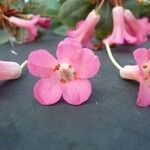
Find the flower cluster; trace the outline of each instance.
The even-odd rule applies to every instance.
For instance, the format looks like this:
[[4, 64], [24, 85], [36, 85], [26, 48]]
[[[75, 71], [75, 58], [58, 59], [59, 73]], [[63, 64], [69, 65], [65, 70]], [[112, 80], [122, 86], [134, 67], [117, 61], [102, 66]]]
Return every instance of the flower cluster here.
[[104, 38], [104, 42], [107, 41], [110, 43], [108, 44], [122, 44], [126, 43], [131, 44], [139, 44], [144, 42], [147, 41], [148, 38], [147, 37], [150, 33], [150, 23], [148, 22], [148, 18], [145, 17], [140, 19], [136, 19], [132, 12], [131, 11], [120, 6], [115, 6], [112, 11], [113, 17], [113, 21], [114, 25], [113, 26], [113, 30], [112, 34], [105, 39]]

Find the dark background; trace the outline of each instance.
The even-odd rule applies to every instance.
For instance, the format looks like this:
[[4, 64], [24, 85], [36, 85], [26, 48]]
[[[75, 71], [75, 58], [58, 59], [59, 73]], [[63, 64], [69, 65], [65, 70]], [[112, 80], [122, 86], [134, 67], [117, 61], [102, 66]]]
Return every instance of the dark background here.
[[[113, 150], [150, 150], [150, 108], [140, 108], [135, 104], [138, 92], [138, 82], [122, 80], [119, 76], [118, 71], [111, 63], [107, 55], [105, 50], [96, 52], [100, 57], [102, 65], [101, 69], [98, 75], [91, 80], [93, 87], [93, 91], [89, 101], [79, 106], [72, 106], [66, 103], [62, 100], [58, 103], [52, 106], [42, 106], [34, 99], [32, 89], [38, 79], [34, 77], [25, 69], [21, 78], [17, 80], [4, 82], [0, 83], [0, 150]], [[64, 38], [55, 35], [50, 32], [40, 41], [34, 43], [21, 45], [16, 45], [13, 49], [18, 53], [18, 57], [10, 52], [12, 48], [10, 44], [0, 46], [0, 60], [9, 60], [21, 63], [26, 59], [30, 52], [37, 49], [44, 48], [54, 54], [58, 43]], [[137, 47], [150, 47], [150, 42], [144, 43], [146, 44], [135, 46], [119, 46], [113, 50], [114, 56], [122, 66], [128, 64], [134, 64], [132, 53]]]

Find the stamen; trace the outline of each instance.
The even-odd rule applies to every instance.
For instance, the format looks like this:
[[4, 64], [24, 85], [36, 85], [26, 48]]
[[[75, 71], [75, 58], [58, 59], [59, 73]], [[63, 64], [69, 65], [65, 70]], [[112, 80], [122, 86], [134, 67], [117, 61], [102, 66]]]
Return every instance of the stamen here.
[[54, 69], [54, 71], [56, 71], [60, 69], [60, 64], [56, 65], [56, 67]]
[[147, 65], [143, 65], [143, 69], [147, 69], [148, 66]]

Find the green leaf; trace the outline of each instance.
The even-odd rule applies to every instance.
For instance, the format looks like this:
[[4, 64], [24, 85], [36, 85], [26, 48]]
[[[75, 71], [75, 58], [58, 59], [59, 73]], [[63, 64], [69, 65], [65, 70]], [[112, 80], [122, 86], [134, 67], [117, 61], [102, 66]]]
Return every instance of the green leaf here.
[[113, 25], [112, 16], [112, 7], [111, 7], [109, 2], [105, 2], [105, 3], [101, 10], [100, 17], [101, 15], [100, 23], [97, 25], [95, 35], [98, 40], [102, 40], [103, 39], [107, 36], [112, 32]]
[[13, 8], [18, 10], [23, 11], [25, 4], [24, 0], [16, 0], [11, 4], [11, 8]]
[[144, 4], [139, 4], [138, 2], [134, 0], [135, 1], [131, 0], [133, 1], [129, 0], [126, 0], [124, 6], [126, 8], [132, 11], [137, 17], [143, 15], [141, 16], [145, 16], [150, 17], [150, 4], [146, 4], [142, 3]]
[[67, 26], [63, 25], [60, 26], [53, 30], [54, 33], [61, 36], [65, 36], [66, 34], [66, 30], [69, 28]]
[[60, 9], [59, 14], [59, 18], [62, 23], [70, 27], [74, 27], [79, 20], [84, 19], [93, 8], [94, 6], [91, 4], [89, 0], [67, 0], [67, 1], [63, 3]]
[[43, 15], [44, 16], [56, 16], [59, 10], [60, 5], [59, 2], [60, 1], [54, 0], [30, 0], [26, 5], [25, 10], [24, 8], [24, 12], [28, 13], [39, 14]]
[[5, 44], [6, 43], [10, 40], [10, 36], [9, 33], [4, 30], [0, 30], [0, 44]]

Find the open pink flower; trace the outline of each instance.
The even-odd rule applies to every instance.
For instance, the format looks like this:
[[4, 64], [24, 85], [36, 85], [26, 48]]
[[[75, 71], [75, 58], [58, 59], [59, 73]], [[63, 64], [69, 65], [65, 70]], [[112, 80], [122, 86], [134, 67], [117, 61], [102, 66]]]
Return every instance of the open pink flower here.
[[44, 17], [45, 18], [40, 17], [39, 15], [33, 16], [30, 15], [30, 18], [32, 19], [27, 20], [16, 17], [11, 17], [9, 18], [9, 22], [17, 26], [17, 27], [26, 29], [28, 32], [28, 34], [26, 38], [25, 36], [24, 42], [30, 42], [34, 41], [37, 36], [38, 36], [38, 32], [37, 30], [38, 26], [45, 27], [43, 28], [48, 28], [48, 26], [50, 22], [50, 20], [49, 19]]
[[18, 63], [14, 62], [4, 61], [0, 61], [0, 69], [1, 67], [0, 72], [0, 80], [7, 80], [16, 79], [20, 77], [22, 73], [22, 71], [21, 67]]
[[137, 40], [133, 43], [138, 44], [142, 43], [146, 41], [147, 41], [147, 36], [149, 33], [149, 25], [148, 18], [136, 19], [132, 12], [131, 11], [126, 9], [124, 12], [125, 21], [127, 25], [128, 32], [133, 36], [137, 38]]
[[68, 39], [68, 38], [63, 41], [59, 43], [56, 54], [58, 59], [59, 60], [56, 59], [49, 53], [45, 50], [41, 49], [33, 52], [29, 55], [28, 60], [28, 68], [31, 73], [36, 76], [41, 77], [41, 78], [36, 84], [34, 88], [34, 95], [35, 97], [41, 104], [46, 105], [50, 105], [55, 103], [59, 101], [62, 95], [64, 99], [64, 100], [73, 105], [78, 105], [84, 102], [88, 99], [91, 94], [91, 85], [87, 78], [91, 78], [91, 77], [95, 76], [99, 69], [100, 65], [99, 58], [96, 56], [94, 54], [91, 50], [86, 48], [82, 48], [80, 43], [78, 41], [71, 39]]
[[133, 52], [135, 59], [137, 63], [137, 65], [133, 66], [126, 66], [120, 71], [121, 77], [125, 78], [126, 79], [136, 80], [136, 81], [140, 82], [139, 95], [138, 93], [137, 104], [139, 106], [145, 107], [150, 105], [150, 49], [140, 48], [142, 49], [138, 49]]
[[94, 10], [92, 10], [84, 21], [83, 20], [78, 22], [76, 28], [78, 29], [74, 30], [69, 30], [67, 31], [67, 35], [72, 38], [74, 38], [82, 43], [82, 45], [90, 48], [94, 48], [93, 44], [90, 41], [90, 40], [93, 36], [95, 29], [95, 28], [98, 23], [100, 19], [100, 15]]
[[135, 37], [130, 34], [131, 33], [127, 31], [127, 29], [124, 19], [124, 11], [123, 7], [119, 6], [115, 6], [117, 7], [114, 7], [112, 11], [113, 19], [113, 31], [111, 35], [105, 39], [104, 38], [104, 43], [107, 40], [109, 44], [122, 44], [126, 42], [129, 43], [133, 43], [137, 40], [136, 37]]

